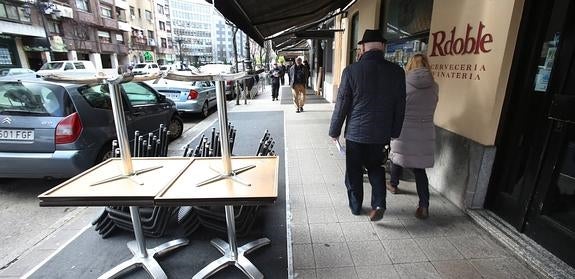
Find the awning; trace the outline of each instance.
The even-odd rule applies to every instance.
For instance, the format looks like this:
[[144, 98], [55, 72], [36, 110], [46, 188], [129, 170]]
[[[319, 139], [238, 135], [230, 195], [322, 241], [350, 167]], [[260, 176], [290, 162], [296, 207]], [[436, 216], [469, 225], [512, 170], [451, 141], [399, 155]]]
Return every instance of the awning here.
[[259, 44], [262, 45], [265, 40], [278, 33], [291, 28], [308, 24], [323, 18], [331, 12], [345, 7], [354, 0], [299, 0], [301, 1], [285, 0], [266, 1], [258, 0], [206, 0], [209, 2], [215, 1], [215, 6], [220, 13]]

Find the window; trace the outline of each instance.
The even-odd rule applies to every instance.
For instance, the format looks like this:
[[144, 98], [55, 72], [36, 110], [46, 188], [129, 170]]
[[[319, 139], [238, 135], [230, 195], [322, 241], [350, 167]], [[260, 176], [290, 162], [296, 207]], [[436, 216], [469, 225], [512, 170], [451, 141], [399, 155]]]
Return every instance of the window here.
[[65, 63], [64, 71], [70, 70], [74, 70], [75, 69], [73, 65], [71, 64], [73, 63]]
[[50, 33], [54, 33], [61, 34], [60, 29], [61, 31], [61, 29], [58, 22], [53, 21], [49, 20], [47, 26]]
[[107, 6], [102, 5], [100, 6], [101, 10], [101, 13], [103, 17], [109, 18], [113, 18], [112, 13], [112, 8]]
[[6, 5], [6, 9], [7, 17], [10, 19], [19, 20], [18, 10], [16, 6], [8, 5]]
[[348, 61], [349, 59], [349, 64], [353, 63], [353, 62], [357, 61], [357, 57], [358, 53], [357, 43], [359, 42], [359, 13], [355, 13], [352, 17], [351, 24], [351, 31], [349, 44], [350, 55]]
[[148, 21], [152, 21], [152, 15], [151, 11], [146, 10], [145, 13], [146, 18]]
[[124, 41], [124, 39], [123, 34], [116, 34], [116, 41], [123, 43]]
[[138, 10], [138, 17], [141, 18], [142, 17], [141, 13], [141, 9], [139, 7]]
[[165, 23], [161, 21], [159, 21], [159, 26], [160, 30], [164, 30], [165, 31], [166, 30]]
[[51, 85], [36, 83], [5, 82], [0, 85], [0, 107], [6, 110], [16, 111], [21, 115], [51, 116], [58, 117], [66, 116], [70, 109], [67, 95], [60, 86]]
[[7, 17], [6, 8], [4, 3], [0, 3], [0, 17], [5, 18]]
[[128, 83], [122, 83], [121, 85], [127, 96], [130, 104], [133, 106], [143, 105], [156, 104], [157, 102], [157, 97], [155, 93], [146, 87], [139, 83], [130, 82]]
[[84, 64], [80, 62], [75, 62], [73, 63], [76, 69], [86, 69]]
[[161, 47], [163, 48], [167, 48], [167, 42], [166, 38], [161, 38]]
[[132, 6], [130, 6], [130, 15], [134, 17], [135, 15], [135, 8]]
[[164, 7], [162, 5], [158, 4], [157, 7], [157, 13], [160, 14], [164, 14]]
[[111, 39], [110, 32], [106, 31], [102, 31], [98, 30], [98, 40], [102, 43], [111, 43]]
[[101, 84], [97, 84], [99, 85], [87, 86], [78, 90], [80, 94], [87, 101], [89, 105], [95, 108], [111, 110], [112, 108], [108, 86]]
[[148, 39], [154, 39], [154, 32], [149, 30], [148, 31]]
[[75, 1], [77, 9], [84, 11], [90, 11], [90, 5], [89, 0], [77, 0]]

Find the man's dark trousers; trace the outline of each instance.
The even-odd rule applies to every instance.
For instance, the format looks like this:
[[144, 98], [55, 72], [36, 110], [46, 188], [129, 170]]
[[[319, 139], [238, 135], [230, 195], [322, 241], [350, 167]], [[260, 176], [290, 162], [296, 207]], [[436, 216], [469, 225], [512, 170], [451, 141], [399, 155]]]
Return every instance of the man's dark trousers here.
[[278, 82], [272, 82], [272, 98], [274, 99], [278, 98], [279, 92], [280, 83]]
[[371, 205], [372, 209], [381, 208], [386, 210], [386, 204], [385, 169], [383, 165], [384, 159], [384, 151], [385, 144], [364, 144], [346, 140], [346, 168], [345, 183], [348, 191], [349, 207], [355, 215], [361, 212], [363, 197], [363, 166], [367, 169], [370, 183], [372, 187], [372, 196]]

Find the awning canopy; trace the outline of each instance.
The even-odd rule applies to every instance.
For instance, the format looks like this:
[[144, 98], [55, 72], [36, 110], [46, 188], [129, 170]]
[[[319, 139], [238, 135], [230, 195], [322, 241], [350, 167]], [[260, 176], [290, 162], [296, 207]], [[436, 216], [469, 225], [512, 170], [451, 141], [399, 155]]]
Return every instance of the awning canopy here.
[[215, 7], [223, 16], [234, 24], [260, 45], [267, 39], [283, 31], [305, 25], [321, 19], [327, 16], [334, 11], [345, 7], [354, 0], [302, 0], [298, 1], [288, 0], [262, 1], [263, 0], [206, 0], [209, 2], [215, 1]]

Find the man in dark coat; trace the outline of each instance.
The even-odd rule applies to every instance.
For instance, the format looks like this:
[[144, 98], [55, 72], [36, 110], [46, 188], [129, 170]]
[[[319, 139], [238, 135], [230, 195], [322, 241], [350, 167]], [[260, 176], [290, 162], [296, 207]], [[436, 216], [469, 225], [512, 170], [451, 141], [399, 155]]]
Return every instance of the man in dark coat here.
[[281, 68], [276, 64], [278, 63], [274, 63], [274, 67], [270, 70], [269, 74], [268, 74], [271, 79], [272, 91], [272, 101], [274, 101], [278, 100], [280, 81], [280, 73], [282, 72]]
[[295, 64], [289, 69], [290, 85], [292, 89], [293, 97], [293, 101], [296, 107], [296, 113], [303, 112], [303, 107], [305, 103], [306, 95], [306, 90], [305, 86], [307, 82], [307, 77], [308, 75], [306, 67], [302, 63], [302, 58], [298, 57]]
[[371, 210], [369, 214], [370, 220], [376, 221], [382, 218], [386, 208], [385, 171], [383, 164], [385, 158], [384, 151], [385, 145], [389, 144], [391, 138], [397, 138], [400, 134], [404, 118], [406, 96], [405, 75], [402, 68], [384, 59], [383, 49], [385, 41], [379, 30], [366, 30], [360, 43], [363, 54], [359, 61], [348, 66], [343, 71], [335, 107], [332, 117], [329, 135], [334, 141], [338, 141], [344, 121], [346, 125], [345, 129], [346, 149], [346, 169], [345, 182], [348, 192], [349, 205], [353, 215], [357, 215], [361, 212], [363, 197], [363, 166], [367, 169], [368, 175], [372, 190]]

